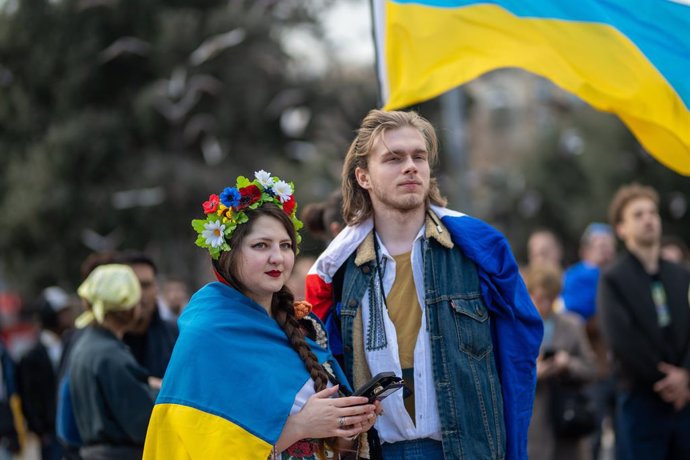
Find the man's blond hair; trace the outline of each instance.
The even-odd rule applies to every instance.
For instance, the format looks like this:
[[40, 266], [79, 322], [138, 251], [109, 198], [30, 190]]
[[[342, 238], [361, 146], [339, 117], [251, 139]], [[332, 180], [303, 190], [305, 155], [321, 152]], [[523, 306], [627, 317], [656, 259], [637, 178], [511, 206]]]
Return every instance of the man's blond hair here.
[[[369, 155], [375, 142], [388, 130], [410, 127], [417, 129], [425, 139], [429, 163], [432, 167], [438, 162], [438, 140], [434, 129], [430, 122], [415, 112], [371, 110], [363, 120], [355, 138], [351, 144], [346, 155], [342, 175], [343, 215], [345, 222], [349, 225], [360, 223], [373, 215], [373, 207], [368, 191], [358, 184], [355, 172], [358, 167], [367, 171]], [[428, 201], [439, 206], [445, 206], [447, 202], [446, 198], [441, 195], [436, 178], [431, 176]]]

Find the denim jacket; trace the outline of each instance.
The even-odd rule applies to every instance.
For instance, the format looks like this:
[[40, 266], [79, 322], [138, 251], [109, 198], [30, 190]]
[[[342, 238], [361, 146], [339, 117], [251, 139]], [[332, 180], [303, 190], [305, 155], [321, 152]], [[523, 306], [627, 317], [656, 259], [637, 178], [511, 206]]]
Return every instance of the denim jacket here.
[[[446, 459], [504, 459], [506, 442], [500, 382], [495, 361], [489, 312], [483, 300], [476, 265], [456, 246], [442, 244], [433, 237], [423, 239], [424, 292], [426, 321], [429, 332], [437, 405], [441, 424], [444, 455]], [[356, 385], [367, 377], [367, 367], [362, 344], [361, 303], [374, 273], [375, 260], [362, 261], [361, 254], [354, 253], [341, 268], [342, 288], [339, 305], [345, 369], [348, 379]]]

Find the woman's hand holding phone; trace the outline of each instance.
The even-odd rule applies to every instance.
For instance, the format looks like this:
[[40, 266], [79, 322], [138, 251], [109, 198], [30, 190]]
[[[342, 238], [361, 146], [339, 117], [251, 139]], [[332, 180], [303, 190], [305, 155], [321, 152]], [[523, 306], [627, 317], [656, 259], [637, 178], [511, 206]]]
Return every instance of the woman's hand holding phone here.
[[369, 404], [367, 398], [359, 396], [337, 397], [338, 385], [325, 389], [311, 396], [299, 412], [290, 416], [284, 427], [276, 447], [277, 451], [281, 451], [300, 439], [337, 437], [350, 438], [368, 430], [375, 423], [377, 406], [373, 404]]

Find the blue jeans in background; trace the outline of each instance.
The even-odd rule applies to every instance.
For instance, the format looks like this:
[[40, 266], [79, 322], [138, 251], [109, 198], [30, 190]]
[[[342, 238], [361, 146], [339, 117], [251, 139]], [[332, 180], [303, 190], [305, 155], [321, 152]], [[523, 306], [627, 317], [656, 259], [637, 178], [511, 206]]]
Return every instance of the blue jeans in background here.
[[619, 392], [617, 400], [617, 408], [616, 453], [617, 460], [685, 460], [690, 459], [690, 405], [677, 413], [671, 404], [666, 403], [653, 392], [639, 391]]

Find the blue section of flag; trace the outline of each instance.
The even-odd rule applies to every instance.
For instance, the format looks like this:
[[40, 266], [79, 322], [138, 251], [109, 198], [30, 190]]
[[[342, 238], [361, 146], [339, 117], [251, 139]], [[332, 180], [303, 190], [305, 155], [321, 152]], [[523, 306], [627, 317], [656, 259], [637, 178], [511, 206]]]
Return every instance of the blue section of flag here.
[[[187, 406], [224, 418], [271, 445], [278, 439], [299, 391], [307, 382], [310, 376], [303, 362], [289, 343], [286, 335], [265, 309], [231, 287], [218, 283], [212, 283], [205, 286], [194, 295], [178, 321], [180, 333], [157, 400], [157, 404], [169, 403]], [[344, 375], [328, 350], [307, 339], [309, 345], [321, 363], [329, 361], [341, 382], [346, 382]]]
[[502, 390], [507, 441], [506, 458], [511, 459], [527, 458], [527, 434], [532, 412], [536, 382], [536, 360], [543, 335], [543, 323], [530, 298], [507, 240], [500, 232], [480, 220], [467, 216], [446, 215], [442, 217], [442, 222], [450, 232], [453, 242], [459, 246], [465, 255], [477, 265], [483, 298], [492, 315], [495, 352]]

